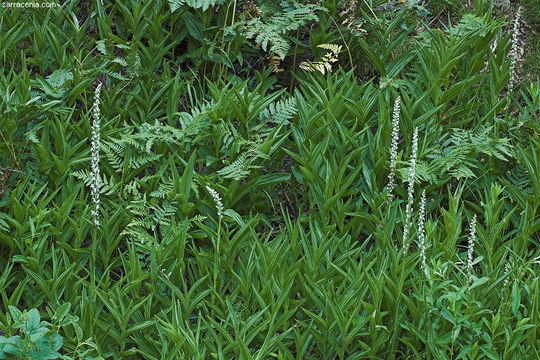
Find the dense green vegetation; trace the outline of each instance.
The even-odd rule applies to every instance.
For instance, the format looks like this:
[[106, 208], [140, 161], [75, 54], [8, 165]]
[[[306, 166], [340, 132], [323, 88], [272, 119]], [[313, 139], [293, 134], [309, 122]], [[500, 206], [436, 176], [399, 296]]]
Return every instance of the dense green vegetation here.
[[0, 317], [0, 359], [540, 359], [540, 143], [538, 139], [540, 114], [539, 7], [537, 0], [510, 1], [260, 0], [67, 0], [59, 6], [20, 8], [15, 0], [0, 8]]

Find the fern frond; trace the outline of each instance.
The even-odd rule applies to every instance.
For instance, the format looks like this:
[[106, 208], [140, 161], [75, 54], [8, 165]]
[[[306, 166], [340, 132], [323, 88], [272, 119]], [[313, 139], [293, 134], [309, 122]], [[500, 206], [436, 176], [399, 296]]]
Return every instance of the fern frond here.
[[256, 159], [261, 158], [268, 159], [267, 155], [260, 151], [259, 148], [262, 144], [259, 142], [249, 142], [245, 141], [251, 145], [247, 150], [241, 153], [237, 159], [227, 166], [216, 172], [221, 177], [236, 180], [240, 180], [246, 177], [250, 174], [251, 170], [261, 168], [257, 165], [253, 165], [253, 163]]
[[5, 232], [8, 233], [9, 231], [10, 226], [9, 225], [4, 219], [10, 219], [9, 215], [2, 212], [0, 212], [0, 230]]
[[534, 194], [534, 188], [532, 185], [530, 175], [522, 164], [517, 164], [519, 165], [508, 172], [506, 177], [510, 183], [518, 189], [528, 194]]
[[342, 45], [328, 44], [319, 44], [317, 47], [325, 49], [330, 51], [333, 55], [337, 56], [341, 51], [342, 47]]
[[140, 169], [144, 166], [148, 164], [161, 158], [162, 154], [154, 154], [150, 153], [148, 154], [140, 154], [137, 156], [131, 158], [129, 162], [129, 167], [132, 169]]
[[296, 102], [296, 97], [290, 97], [272, 104], [271, 104], [259, 114], [259, 119], [262, 120], [266, 119], [275, 123], [288, 125], [291, 118], [297, 113]]
[[283, 70], [285, 69], [281, 68], [281, 64], [282, 62], [279, 56], [271, 55], [267, 55], [267, 57], [266, 57], [269, 62], [269, 63], [273, 68], [273, 70], [272, 71], [276, 73], [281, 72], [285, 71]]
[[120, 172], [123, 166], [123, 157], [125, 149], [125, 146], [113, 140], [114, 141], [102, 141], [101, 148], [106, 158], [111, 166], [118, 172]]
[[[108, 195], [112, 194], [118, 190], [119, 185], [114, 182], [112, 177], [107, 178], [106, 174], [100, 174], [100, 194]], [[81, 169], [83, 170], [74, 171], [70, 174], [77, 179], [83, 181], [84, 185], [89, 187], [92, 182], [92, 176], [89, 169]]]
[[142, 221], [134, 220], [133, 222], [129, 223], [126, 227], [119, 235], [124, 235], [130, 238], [135, 240], [141, 244], [150, 243], [154, 241], [154, 237], [149, 234], [146, 230], [147, 223]]
[[319, 21], [315, 12], [320, 8], [312, 4], [303, 4], [293, 3], [294, 7], [286, 9], [275, 15], [267, 16], [264, 12], [261, 16], [250, 19], [245, 26], [245, 34], [246, 38], [255, 38], [256, 43], [260, 44], [263, 50], [278, 55], [281, 60], [285, 59], [290, 47], [290, 42], [287, 37], [288, 32], [296, 30], [300, 27], [305, 25], [310, 21]]
[[239, 158], [227, 166], [216, 172], [221, 177], [230, 179], [239, 180], [249, 175], [249, 164], [245, 155], [243, 153]]
[[151, 206], [150, 209], [153, 212], [152, 217], [153, 221], [158, 224], [168, 226], [171, 222], [171, 217], [176, 213], [176, 209], [171, 203], [166, 203], [161, 206]]
[[305, 61], [299, 64], [299, 67], [304, 70], [311, 72], [314, 71], [320, 71], [323, 75], [327, 72], [331, 72], [332, 64], [338, 61], [338, 55], [341, 50], [342, 46], [333, 44], [321, 44], [317, 47], [323, 48], [330, 51], [322, 57], [321, 61], [309, 62], [311, 61]]
[[[245, 34], [246, 38], [255, 38], [255, 42], [262, 45], [261, 46], [264, 51], [268, 51], [277, 54], [282, 61], [287, 54], [290, 46], [287, 40], [283, 38], [284, 29], [274, 22], [269, 24], [262, 22], [260, 18], [254, 18], [248, 22]], [[270, 44], [270, 48], [267, 46]]]
[[201, 9], [205, 11], [210, 7], [217, 5], [223, 4], [225, 0], [168, 0], [171, 9], [171, 13], [186, 5], [192, 8], [197, 9]]
[[150, 193], [150, 196], [159, 198], [163, 199], [174, 190], [174, 186], [172, 182], [170, 181], [166, 183], [161, 183], [159, 184], [157, 189]]
[[437, 167], [456, 179], [465, 178], [471, 178], [475, 176], [474, 172], [479, 166], [478, 154], [480, 154], [506, 161], [514, 156], [512, 154], [513, 149], [508, 138], [491, 138], [492, 127], [483, 127], [476, 134], [469, 130], [457, 129], [452, 129], [452, 131], [442, 142], [442, 150], [440, 153], [427, 155], [433, 159]]

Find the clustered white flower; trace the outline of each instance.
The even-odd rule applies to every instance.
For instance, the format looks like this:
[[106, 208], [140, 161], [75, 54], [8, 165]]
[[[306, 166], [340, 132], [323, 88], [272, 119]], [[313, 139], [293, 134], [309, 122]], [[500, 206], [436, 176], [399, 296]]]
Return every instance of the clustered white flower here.
[[520, 19], [521, 7], [519, 7], [516, 13], [513, 26], [513, 30], [511, 43], [510, 60], [511, 61], [510, 68], [510, 80], [508, 86], [508, 91], [510, 94], [513, 90], [513, 87], [515, 79], [515, 71], [517, 59], [517, 47], [519, 31], [519, 23]]
[[94, 102], [92, 108], [92, 113], [93, 117], [92, 128], [91, 151], [91, 195], [94, 206], [94, 208], [91, 213], [93, 217], [96, 226], [100, 225], [99, 218], [100, 198], [100, 194], [99, 192], [101, 187], [99, 162], [100, 158], [99, 154], [100, 148], [100, 100], [101, 84], [98, 84], [95, 91]]
[[407, 239], [409, 230], [411, 215], [413, 211], [414, 191], [414, 182], [416, 166], [416, 162], [418, 142], [418, 127], [416, 127], [413, 135], [412, 144], [412, 151], [410, 159], [409, 171], [408, 178], [408, 201], [406, 206], [404, 227], [403, 232], [403, 237], [402, 246], [407, 250], [408, 246]]
[[495, 53], [497, 48], [498, 42], [498, 34], [496, 34], [494, 38], [492, 40], [490, 45], [490, 49], [492, 53]]
[[506, 288], [506, 285], [507, 287], [509, 281], [507, 276], [510, 271], [510, 267], [508, 263], [505, 263], [504, 268], [504, 275], [506, 276], [503, 285], [503, 287]]
[[213, 199], [217, 210], [217, 214], [221, 219], [222, 217], [222, 213], [224, 209], [222, 201], [220, 196], [218, 192], [212, 188], [208, 186], [206, 186], [207, 191], [209, 192]]
[[425, 221], [425, 215], [426, 197], [425, 188], [422, 192], [420, 203], [418, 219], [418, 236], [420, 248], [421, 264], [422, 271], [426, 271], [426, 244]]
[[467, 265], [467, 269], [469, 276], [469, 281], [470, 281], [472, 277], [473, 265], [474, 243], [476, 235], [476, 224], [477, 218], [476, 214], [475, 214], [471, 222], [470, 227], [470, 232], [468, 240], [468, 252]]
[[400, 98], [398, 97], [395, 101], [392, 120], [391, 146], [390, 155], [390, 172], [388, 176], [388, 192], [387, 203], [390, 204], [393, 199], [393, 190], [395, 186], [395, 176], [396, 164], [398, 153], [399, 128], [400, 110]]

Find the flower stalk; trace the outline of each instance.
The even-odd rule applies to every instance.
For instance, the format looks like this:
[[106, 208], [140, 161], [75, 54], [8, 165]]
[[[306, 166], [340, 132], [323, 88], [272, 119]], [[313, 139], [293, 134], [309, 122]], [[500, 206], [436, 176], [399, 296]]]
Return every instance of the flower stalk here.
[[511, 61], [510, 68], [510, 78], [508, 86], [508, 92], [509, 94], [513, 92], [513, 88], [515, 80], [515, 72], [517, 60], [517, 50], [519, 30], [519, 25], [521, 13], [521, 7], [519, 7], [516, 13], [513, 26], [513, 30], [511, 43], [510, 60]]
[[387, 203], [390, 204], [393, 199], [393, 190], [395, 186], [395, 174], [397, 162], [398, 150], [399, 130], [400, 108], [400, 98], [398, 97], [395, 101], [393, 112], [392, 121], [391, 145], [390, 154], [390, 172], [388, 176], [388, 188]]
[[503, 283], [503, 288], [505, 289], [507, 287], [509, 280], [507, 275], [508, 275], [510, 271], [510, 267], [508, 263], [505, 263], [504, 266], [504, 271], [505, 279]]
[[209, 192], [212, 197], [215, 204], [216, 210], [217, 210], [217, 214], [219, 218], [222, 218], [222, 213], [224, 209], [222, 201], [220, 196], [218, 192], [212, 188], [208, 186], [206, 186], [207, 191]]
[[476, 224], [477, 218], [476, 214], [475, 214], [471, 222], [470, 227], [470, 232], [468, 240], [468, 247], [467, 266], [468, 278], [469, 286], [470, 288], [470, 283], [472, 279], [473, 268], [474, 252], [474, 243], [476, 236]]
[[[220, 267], [220, 237], [223, 213], [224, 207], [220, 196], [218, 192], [209, 186], [207, 184], [206, 189], [210, 194], [213, 199], [217, 211], [218, 219], [218, 225], [216, 238], [215, 245], [214, 259], [213, 280], [214, 291], [213, 294], [218, 293], [218, 270]], [[212, 310], [212, 315], [214, 314], [214, 310]], [[212, 295], [212, 296], [214, 300], [214, 295]]]
[[406, 207], [405, 218], [403, 233], [402, 245], [405, 250], [409, 249], [407, 239], [409, 231], [410, 223], [411, 219], [411, 215], [413, 211], [414, 191], [414, 184], [416, 165], [417, 152], [418, 142], [418, 127], [416, 127], [413, 136], [412, 153], [411, 153], [409, 169], [408, 180], [408, 199]]
[[92, 115], [93, 119], [92, 124], [91, 153], [91, 195], [94, 208], [91, 212], [95, 225], [100, 226], [99, 216], [100, 202], [100, 189], [101, 187], [99, 161], [100, 162], [100, 103], [101, 83], [96, 86], [94, 100], [92, 108]]
[[425, 221], [425, 213], [426, 195], [425, 188], [422, 192], [420, 203], [418, 219], [418, 237], [420, 249], [421, 267], [424, 272], [426, 271], [426, 244]]

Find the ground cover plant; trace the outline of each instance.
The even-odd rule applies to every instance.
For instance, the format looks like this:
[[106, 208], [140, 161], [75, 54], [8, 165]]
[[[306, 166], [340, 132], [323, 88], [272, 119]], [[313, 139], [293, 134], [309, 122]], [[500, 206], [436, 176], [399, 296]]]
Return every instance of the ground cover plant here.
[[13, 0], [0, 7], [0, 265], [0, 359], [540, 359], [540, 143], [538, 139], [540, 110], [540, 74], [538, 66], [539, 8], [535, 1], [291, 0], [155, 0], [25, 2]]

